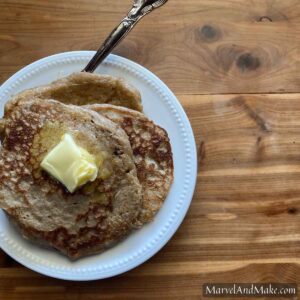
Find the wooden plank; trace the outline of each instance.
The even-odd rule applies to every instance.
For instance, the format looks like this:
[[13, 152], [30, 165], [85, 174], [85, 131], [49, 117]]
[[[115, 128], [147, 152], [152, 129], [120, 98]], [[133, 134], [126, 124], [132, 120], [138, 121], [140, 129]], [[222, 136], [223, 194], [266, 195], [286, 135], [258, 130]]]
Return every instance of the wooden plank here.
[[85, 283], [75, 283], [47, 278], [11, 262], [2, 252], [0, 256], [0, 299], [6, 299], [9, 293], [11, 299], [82, 299], [192, 299], [201, 299], [203, 282], [300, 282], [300, 233], [299, 228], [300, 200], [300, 94], [277, 95], [215, 95], [211, 96], [181, 95], [180, 99], [192, 123], [199, 151], [199, 166], [198, 183], [192, 205], [181, 227], [169, 243], [147, 263], [127, 273], [112, 279]]
[[[263, 0], [233, 0], [229, 1], [215, 0], [178, 0], [169, 2], [165, 7], [146, 18], [140, 24], [114, 52], [143, 64], [157, 74], [177, 93], [192, 94], [241, 93], [280, 93], [299, 92], [300, 82], [300, 18], [300, 2], [296, 0], [275, 1]], [[23, 66], [39, 58], [62, 51], [89, 49], [95, 49], [122, 17], [130, 5], [132, 1], [101, 1], [57, 0], [47, 1], [21, 0], [5, 0], [0, 3], [0, 80], [3, 81]]]
[[[225, 282], [271, 282], [296, 282], [299, 278], [294, 275], [300, 273], [299, 265], [293, 264], [252, 264], [231, 270], [206, 274], [202, 274], [196, 271], [191, 262], [190, 265], [195, 271], [187, 275], [174, 274], [162, 275], [160, 273], [161, 264], [151, 264], [153, 272], [151, 275], [144, 275], [142, 272], [146, 265], [124, 275], [113, 278], [100, 281], [86, 282], [79, 282], [75, 283], [48, 278], [40, 275], [36, 276], [32, 271], [24, 272], [23, 278], [18, 275], [21, 273], [19, 269], [12, 269], [8, 271], [9, 275], [16, 274], [16, 278], [12, 280], [10, 276], [6, 279], [1, 281], [0, 292], [1, 299], [6, 299], [23, 300], [30, 299], [34, 300], [47, 299], [67, 300], [80, 299], [170, 299], [201, 299], [202, 291], [202, 284], [208, 280], [212, 283]], [[4, 273], [0, 269], [0, 275]], [[263, 297], [259, 299], [270, 299]], [[278, 297], [277, 299], [287, 299]]]
[[298, 259], [300, 241], [298, 215], [300, 211], [300, 121], [299, 94], [293, 95], [248, 95], [184, 96], [180, 98], [192, 123], [199, 149], [199, 176], [197, 189], [188, 219], [177, 235], [183, 239], [177, 242], [183, 247], [188, 245], [193, 249], [200, 248], [203, 253], [210, 253], [210, 260], [218, 259], [219, 255], [224, 259], [242, 259], [247, 257], [274, 258], [290, 256]]

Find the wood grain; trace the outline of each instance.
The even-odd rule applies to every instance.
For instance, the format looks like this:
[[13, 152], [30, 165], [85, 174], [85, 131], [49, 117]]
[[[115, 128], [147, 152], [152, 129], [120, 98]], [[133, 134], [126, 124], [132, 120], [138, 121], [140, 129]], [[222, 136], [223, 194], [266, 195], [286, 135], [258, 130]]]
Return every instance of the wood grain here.
[[[215, 0], [170, 0], [166, 6], [144, 19], [129, 37], [117, 48], [115, 52], [141, 63], [161, 77], [175, 92], [183, 94], [256, 93], [281, 93], [298, 92], [300, 83], [300, 0], [286, 0], [282, 1], [268, 0], [233, 0], [229, 1]], [[0, 80], [4, 80], [23, 66], [39, 58], [62, 51], [96, 49], [100, 43], [123, 16], [130, 6], [131, 0], [100, 1], [60, 0], [43, 1], [31, 0], [1, 0], [0, 5]]]
[[[101, 281], [76, 283], [47, 278], [23, 267], [0, 250], [0, 299], [34, 300], [39, 299], [71, 300], [108, 299], [202, 299], [202, 283], [210, 282], [300, 282], [300, 274], [300, 60], [300, 0], [170, 0], [166, 6], [144, 20], [114, 52], [140, 63], [156, 73], [175, 91], [184, 107], [192, 124], [198, 148], [199, 167], [198, 182], [192, 205], [182, 225], [170, 242], [156, 255], [143, 265], [121, 276]], [[130, 5], [132, 0], [51, 0], [47, 1], [27, 0], [1, 0], [0, 5], [0, 82], [6, 79], [23, 66], [39, 58], [62, 51], [96, 49], [103, 39], [122, 17]]]
[[184, 223], [167, 246], [149, 261], [136, 269], [116, 278], [88, 283], [71, 283], [48, 278], [23, 268], [2, 253], [0, 257], [0, 299], [9, 293], [13, 299], [39, 299], [47, 295], [48, 299], [81, 299], [81, 294], [84, 299], [200, 299], [202, 292], [202, 283], [210, 282], [300, 282], [300, 228], [299, 224], [300, 206], [300, 108], [299, 104], [300, 94], [287, 95], [181, 95], [180, 99], [192, 123], [199, 151], [199, 166], [198, 183], [192, 204]]

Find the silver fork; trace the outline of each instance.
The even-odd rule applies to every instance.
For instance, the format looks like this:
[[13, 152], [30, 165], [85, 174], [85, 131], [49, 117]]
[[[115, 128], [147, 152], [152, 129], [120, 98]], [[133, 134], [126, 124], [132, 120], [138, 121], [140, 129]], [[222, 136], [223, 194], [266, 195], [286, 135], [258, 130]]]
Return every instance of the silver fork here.
[[85, 72], [93, 72], [97, 67], [111, 52], [120, 42], [132, 29], [136, 25], [140, 19], [151, 12], [155, 9], [160, 7], [165, 4], [169, 0], [134, 0], [133, 6], [127, 15], [115, 29], [111, 33], [98, 50], [97, 52], [87, 65], [82, 71]]

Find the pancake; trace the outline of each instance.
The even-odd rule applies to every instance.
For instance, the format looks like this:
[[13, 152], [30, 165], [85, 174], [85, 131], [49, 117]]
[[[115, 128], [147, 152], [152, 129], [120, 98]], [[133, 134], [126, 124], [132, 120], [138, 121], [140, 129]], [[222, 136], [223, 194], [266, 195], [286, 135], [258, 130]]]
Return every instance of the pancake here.
[[[132, 152], [128, 138], [124, 131], [114, 123], [106, 118], [90, 110], [70, 105], [66, 105], [53, 100], [47, 100], [31, 99], [7, 112], [1, 122], [4, 126], [2, 148], [0, 152], [0, 206], [18, 226], [26, 238], [55, 248], [72, 259], [99, 252], [113, 245], [129, 234], [134, 227], [140, 210], [142, 194], [141, 186], [138, 180]], [[70, 133], [77, 144], [96, 156], [100, 155], [104, 160], [103, 166], [100, 170], [96, 181], [88, 183], [71, 194], [65, 188], [62, 184], [56, 181], [40, 168], [40, 163], [48, 152], [57, 145], [64, 133]]]
[[126, 107], [138, 111], [142, 111], [141, 97], [139, 91], [121, 79], [106, 75], [94, 74], [81, 72], [79, 73], [74, 73], [67, 77], [55, 81], [49, 85], [26, 90], [12, 98], [6, 105], [6, 110], [12, 109], [17, 102], [20, 101], [29, 100], [35, 97], [42, 99], [53, 99], [66, 104], [80, 105], [97, 104], [106, 103]]
[[97, 112], [121, 126], [128, 136], [133, 151], [135, 166], [136, 164], [138, 178], [143, 188], [143, 193], [142, 208], [137, 221], [137, 226], [140, 226], [153, 220], [154, 217], [161, 207], [169, 192], [174, 177], [173, 170], [174, 172], [172, 153], [170, 142], [167, 132], [159, 126], [155, 124], [143, 114], [129, 109], [108, 105], [91, 105], [86, 107]]
[[[4, 136], [4, 132], [5, 124], [4, 120], [0, 119], [0, 142], [3, 140]], [[1, 143], [0, 145], [1, 147]]]

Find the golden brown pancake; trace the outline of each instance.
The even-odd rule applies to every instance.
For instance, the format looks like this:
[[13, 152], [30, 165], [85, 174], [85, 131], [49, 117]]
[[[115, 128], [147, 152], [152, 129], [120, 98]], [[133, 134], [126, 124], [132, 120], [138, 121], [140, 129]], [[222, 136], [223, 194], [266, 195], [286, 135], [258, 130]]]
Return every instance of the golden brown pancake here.
[[81, 72], [79, 73], [74, 73], [67, 77], [58, 80], [48, 85], [26, 90], [17, 95], [7, 103], [5, 109], [6, 111], [13, 108], [18, 101], [25, 101], [33, 98], [48, 99], [54, 99], [66, 104], [83, 105], [105, 103], [129, 108], [138, 111], [142, 111], [141, 96], [139, 91], [122, 79], [106, 75], [94, 74]]
[[136, 164], [138, 178], [143, 188], [143, 193], [142, 208], [137, 221], [137, 226], [141, 226], [145, 223], [152, 221], [154, 217], [161, 207], [167, 196], [173, 180], [173, 170], [174, 172], [172, 153], [170, 142], [167, 132], [159, 126], [155, 124], [143, 114], [129, 109], [110, 105], [91, 105], [86, 107], [97, 112], [121, 126], [128, 136], [133, 151], [135, 166]]
[[[33, 99], [27, 101], [11, 110], [7, 111], [1, 123], [4, 124], [4, 137], [0, 154], [0, 206], [20, 228], [24, 236], [30, 239], [55, 248], [71, 258], [75, 259], [86, 255], [99, 252], [106, 248], [111, 246], [127, 235], [135, 226], [140, 209], [142, 195], [141, 186], [138, 180], [132, 152], [128, 138], [124, 131], [116, 124], [104, 117], [90, 110], [70, 105], [66, 105], [53, 100], [45, 100]], [[99, 155], [104, 158], [104, 162], [96, 180], [88, 183], [71, 194], [65, 188], [62, 184], [56, 181], [40, 168], [40, 164], [45, 156], [60, 140], [64, 133], [70, 133], [78, 145], [97, 157]], [[110, 174], [103, 176], [104, 168]]]

